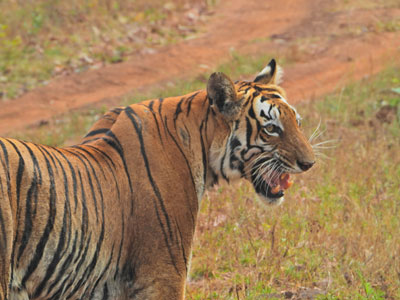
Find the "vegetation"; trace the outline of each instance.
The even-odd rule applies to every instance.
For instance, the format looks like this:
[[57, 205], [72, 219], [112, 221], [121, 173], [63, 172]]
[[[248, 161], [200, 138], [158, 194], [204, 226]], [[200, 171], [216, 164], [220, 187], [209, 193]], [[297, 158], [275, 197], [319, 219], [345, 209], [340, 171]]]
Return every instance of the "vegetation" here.
[[135, 53], [154, 51], [154, 47], [172, 43], [195, 34], [196, 30], [194, 26], [203, 17], [209, 6], [213, 5], [215, 1], [189, 0], [177, 0], [168, 2], [159, 0], [137, 0], [125, 1], [121, 0], [55, 1], [50, 0], [20, 1], [5, 0], [0, 2], [0, 99], [12, 99], [40, 84], [45, 83], [50, 77], [99, 67], [106, 63], [114, 63], [122, 61], [129, 55]]

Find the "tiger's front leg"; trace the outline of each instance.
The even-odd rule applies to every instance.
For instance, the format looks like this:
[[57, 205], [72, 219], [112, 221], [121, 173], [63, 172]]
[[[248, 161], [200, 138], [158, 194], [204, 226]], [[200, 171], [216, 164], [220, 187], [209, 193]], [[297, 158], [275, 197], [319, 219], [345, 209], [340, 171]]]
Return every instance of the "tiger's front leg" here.
[[[183, 257], [174, 256], [175, 260], [172, 261], [168, 251], [158, 249], [159, 244], [153, 248], [141, 248], [146, 252], [133, 257], [125, 263], [122, 272], [122, 279], [124, 283], [122, 288], [125, 292], [126, 299], [145, 300], [183, 300], [185, 295], [185, 285], [187, 276], [186, 261]], [[171, 249], [177, 255], [176, 249]]]
[[143, 300], [184, 300], [184, 283], [179, 282], [179, 283], [174, 282], [174, 278], [170, 278], [170, 280], [166, 281], [161, 281], [157, 280], [143, 285], [132, 288], [128, 294], [126, 295], [126, 299]]

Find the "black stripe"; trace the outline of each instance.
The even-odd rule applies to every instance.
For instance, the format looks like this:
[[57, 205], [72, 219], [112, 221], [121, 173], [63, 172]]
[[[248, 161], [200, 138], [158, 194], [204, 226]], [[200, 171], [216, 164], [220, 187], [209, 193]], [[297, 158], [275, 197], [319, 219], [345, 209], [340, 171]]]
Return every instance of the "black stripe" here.
[[48, 266], [44, 277], [40, 283], [38, 284], [36, 289], [33, 294], [34, 299], [35, 298], [40, 296], [48, 281], [50, 279], [54, 272], [62, 257], [61, 253], [63, 249], [65, 244], [66, 226], [67, 220], [66, 222], [67, 216], [67, 200], [64, 205], [64, 213], [63, 218], [62, 225], [59, 235], [58, 233], [59, 239], [58, 244], [52, 260]]
[[112, 109], [109, 111], [112, 112], [118, 115], [123, 111], [123, 108], [119, 107]]
[[109, 293], [107, 284], [105, 284], [103, 290], [103, 296], [102, 300], [107, 300], [109, 296]]
[[[20, 261], [23, 253], [29, 241], [32, 231], [33, 227], [33, 223], [32, 219], [36, 214], [37, 205], [38, 199], [38, 184], [41, 184], [42, 180], [42, 176], [40, 167], [37, 159], [35, 155], [29, 146], [23, 142], [20, 143], [25, 146], [29, 153], [33, 164], [33, 177], [29, 188], [26, 195], [25, 214], [25, 224], [17, 257], [17, 261]], [[34, 199], [35, 206], [32, 211], [32, 199]]]
[[195, 92], [194, 94], [188, 97], [186, 101], [187, 103], [186, 117], [187, 116], [188, 116], [191, 110], [191, 106], [194, 98], [199, 94], [199, 92]]
[[23, 172], [24, 172], [25, 164], [24, 158], [22, 157], [21, 153], [18, 148], [12, 141], [8, 140], [7, 140], [13, 147], [17, 154], [19, 158], [17, 173], [17, 177], [16, 181], [17, 183], [16, 187], [17, 191], [17, 220], [19, 220], [19, 215], [18, 213], [20, 209], [20, 202], [21, 192], [20, 194], [21, 188], [21, 184]]
[[148, 107], [153, 116], [157, 129], [157, 130], [161, 144], [163, 144], [163, 140], [161, 134], [158, 121], [156, 117], [155, 111], [153, 109], [154, 101], [151, 101]]
[[51, 299], [60, 299], [58, 298], [54, 298], [54, 296], [59, 294], [64, 287], [66, 282], [69, 278], [68, 276], [64, 279], [62, 283], [60, 283], [61, 278], [64, 276], [73, 259], [76, 250], [78, 233], [75, 231], [72, 249], [67, 257], [64, 261], [62, 265], [59, 269], [58, 275], [57, 276], [47, 290], [47, 294], [48, 296], [58, 283], [60, 287], [59, 291], [56, 292]]
[[181, 112], [182, 114], [182, 109], [181, 107], [182, 103], [185, 99], [186, 98], [181, 98], [177, 105], [177, 106], [174, 116], [173, 120], [175, 129], [176, 127], [176, 122], [178, 117]]
[[[120, 157], [124, 167], [125, 173], [127, 175], [130, 189], [131, 194], [133, 197], [133, 190], [131, 178], [129, 173], [127, 165], [125, 160], [123, 148], [121, 146], [117, 138], [115, 137], [114, 139], [104, 138], [103, 139], [107, 144], [116, 150]], [[131, 209], [131, 216], [133, 213], [133, 204], [132, 202]]]
[[248, 114], [251, 118], [255, 119], [256, 117], [253, 106], [254, 105], [250, 105], [250, 107], [248, 111]]
[[3, 151], [4, 158], [6, 162], [7, 170], [9, 169], [9, 162], [8, 155], [9, 157], [7, 149], [4, 143], [2, 143], [4, 142], [0, 140], [0, 145]]
[[[203, 173], [203, 183], [206, 184], [206, 181], [208, 169], [208, 161], [207, 152], [205, 148], [205, 145], [202, 132], [204, 127], [205, 136], [206, 134], [207, 136], [207, 131], [208, 117], [211, 110], [212, 112], [212, 109], [208, 106], [204, 120], [201, 122], [199, 130], [201, 146], [202, 153]], [[204, 103], [208, 102], [207, 101], [207, 99], [205, 99]]]
[[[68, 158], [58, 149], [53, 149], [56, 151], [61, 155], [68, 165], [71, 173], [72, 181], [73, 192], [74, 198], [75, 208], [75, 212], [76, 212], [78, 204], [78, 197], [77, 186], [77, 182], [76, 173], [74, 168], [72, 164]], [[44, 151], [46, 151], [45, 148], [41, 147]]]
[[[77, 279], [77, 275], [85, 260], [88, 252], [91, 240], [92, 234], [90, 231], [88, 238], [84, 251], [81, 256], [79, 261], [75, 269], [72, 274], [74, 274], [73, 279], [65, 288], [64, 290], [64, 294], [70, 287], [72, 287]], [[83, 283], [82, 281], [78, 281], [78, 285], [75, 285], [73, 291], [71, 291], [69, 295], [64, 299], [66, 299], [70, 298], [74, 293], [76, 293]], [[78, 252], [81, 253], [81, 251]], [[63, 288], [65, 287], [60, 287]]]
[[[80, 184], [81, 192], [81, 200], [80, 202], [82, 206], [81, 223], [81, 233], [80, 246], [78, 252], [80, 254], [83, 248], [83, 244], [85, 239], [85, 236], [88, 232], [88, 228], [89, 218], [86, 200], [86, 195], [81, 173], [79, 169], [78, 170], [78, 176]], [[75, 264], [78, 261], [79, 257], [78, 255], [74, 261]]]
[[[120, 199], [120, 189], [117, 178], [115, 174], [115, 170], [116, 168], [114, 163], [110, 157], [109, 158], [108, 154], [95, 147], [91, 145], [84, 145], [87, 147], [97, 152], [104, 157], [108, 159], [104, 160], [106, 162], [107, 166], [111, 173], [113, 177], [114, 182], [116, 187], [117, 193], [117, 198]], [[80, 147], [82, 150], [89, 153], [87, 150], [82, 147]], [[99, 166], [99, 168], [101, 168], [101, 164], [95, 159]], [[112, 163], [112, 167], [111, 165]]]
[[[136, 131], [139, 139], [141, 152], [144, 162], [148, 178], [155, 194], [162, 211], [167, 224], [167, 228], [169, 237], [173, 240], [173, 234], [171, 228], [170, 220], [167, 212], [160, 192], [158, 187], [154, 181], [150, 169], [149, 163], [146, 152], [142, 132], [142, 128], [140, 122], [136, 121], [137, 115], [132, 108], [128, 106], [125, 111]], [[172, 250], [168, 240], [168, 236], [166, 234], [164, 226], [160, 218], [157, 207], [154, 201], [155, 209], [160, 225], [161, 229], [162, 229], [171, 260], [178, 274], [180, 273], [176, 265], [174, 257], [172, 253]]]
[[[190, 174], [190, 178], [192, 182], [193, 189], [196, 190], [196, 187], [192, 172], [191, 167], [188, 160], [183, 151], [179, 145], [175, 138], [170, 131], [168, 127], [167, 120], [167, 118], [166, 117], [164, 121], [165, 123], [164, 125], [168, 133], [174, 142], [179, 151], [183, 157], [185, 161], [187, 168]], [[195, 224], [195, 218], [193, 214], [193, 212], [190, 208], [190, 211], [192, 219], [192, 224]], [[190, 206], [190, 197], [185, 197], [188, 202], [189, 208]], [[187, 193], [186, 189], [185, 190]]]
[[252, 126], [249, 118], [247, 117], [245, 118], [246, 122], [246, 142], [248, 146], [252, 143], [251, 142], [250, 139], [251, 141], [252, 131]]
[[87, 140], [86, 140], [80, 143], [83, 145], [91, 143], [96, 141], [104, 139], [103, 138], [103, 136], [100, 136], [95, 138]]
[[100, 198], [102, 206], [104, 206], [104, 198], [102, 189], [102, 185], [100, 183], [96, 172], [92, 164], [92, 162], [85, 156], [89, 156], [96, 164], [100, 170], [103, 175], [104, 179], [107, 180], [103, 167], [99, 162], [95, 156], [84, 148], [78, 145], [73, 147], [77, 149], [78, 149], [86, 154], [81, 156], [86, 160], [89, 165], [91, 169], [98, 187], [98, 191], [100, 195]]
[[121, 215], [122, 213], [121, 220], [121, 227], [122, 225], [121, 232], [121, 239], [119, 247], [118, 255], [116, 263], [116, 268], [114, 276], [114, 279], [115, 281], [119, 272], [119, 265], [122, 253], [122, 250], [124, 242], [125, 220], [124, 211], [121, 205]]
[[[114, 245], [113, 245], [109, 259], [106, 265], [100, 275], [96, 281], [94, 285], [91, 293], [90, 294], [90, 298], [88, 299], [93, 299], [96, 289], [98, 285], [108, 270], [111, 264], [111, 263], [113, 256], [114, 249]], [[84, 298], [86, 294], [86, 290], [83, 294], [83, 298]]]
[[[0, 208], [0, 223], [2, 238], [3, 238], [2, 243], [3, 247], [1, 247], [1, 250], [5, 250], [7, 245], [7, 237], [5, 229], [6, 226], [4, 222], [4, 219], [1, 207]], [[7, 266], [3, 265], [3, 269]], [[5, 255], [4, 253], [1, 255]], [[4, 272], [3, 274], [5, 274]]]
[[86, 134], [84, 137], [85, 138], [97, 135], [98, 134], [103, 134], [107, 133], [110, 129], [111, 128], [103, 128], [99, 129], [93, 130]]
[[164, 123], [165, 129], [166, 127], [167, 132], [173, 141], [176, 146], [183, 157], [185, 161], [187, 168], [190, 174], [190, 178], [192, 182], [193, 187], [195, 187], [195, 184], [191, 168], [188, 160], [184, 152], [175, 138], [171, 132], [168, 127], [168, 124], [167, 117], [165, 117]]
[[261, 110], [260, 115], [262, 117], [269, 121], [270, 119], [271, 121], [271, 117], [266, 115], [264, 111], [265, 110]]
[[[52, 296], [47, 299], [50, 300], [54, 300], [65, 299], [60, 296], [64, 295], [64, 293], [66, 289], [65, 286], [65, 282], [66, 282], [72, 277], [73, 273], [74, 272], [70, 272], [59, 286], [61, 287], [52, 295]], [[57, 281], [56, 283], [58, 283]]]
[[45, 247], [49, 239], [51, 233], [53, 229], [57, 210], [56, 209], [56, 196], [57, 198], [56, 185], [54, 179], [54, 172], [47, 157], [45, 155], [44, 157], [48, 171], [50, 183], [49, 192], [50, 192], [49, 203], [49, 214], [45, 228], [41, 237], [36, 247], [34, 257], [30, 262], [28, 266], [27, 270], [21, 281], [21, 285], [24, 286], [29, 278], [36, 269], [39, 264], [44, 252]]
[[[86, 157], [77, 151], [73, 151], [65, 149], [63, 150], [65, 151], [76, 157], [83, 165], [85, 169], [88, 180], [91, 193], [95, 209], [96, 217], [96, 221], [98, 222], [99, 221], [98, 214], [98, 209], [96, 193], [95, 192], [91, 174], [88, 168], [88, 164], [91, 169], [93, 173], [95, 179], [98, 183], [98, 180], [95, 172], [92, 165], [91, 165], [90, 161], [87, 160]], [[101, 197], [102, 197], [102, 193], [100, 192]], [[82, 159], [83, 157], [85, 161]]]
[[272, 108], [276, 106], [275, 105], [271, 103], [268, 111], [269, 118], [272, 119], [271, 112]]
[[[96, 147], [92, 145], [84, 145], [89, 148], [90, 148], [95, 151], [99, 153], [106, 158], [109, 163], [108, 162], [108, 166], [110, 162], [115, 170], [116, 169], [116, 165], [115, 164], [111, 158], [107, 153]], [[111, 170], [111, 167], [110, 168]]]
[[229, 183], [229, 180], [224, 171], [224, 161], [225, 161], [228, 149], [226, 147], [224, 153], [224, 154], [221, 160], [220, 165], [220, 172], [222, 176], [224, 179], [225, 180]]
[[[24, 164], [25, 164], [20, 152], [14, 143], [10, 140], [6, 139], [7, 142], [11, 144], [17, 154], [19, 158], [17, 174], [17, 184], [16, 188], [17, 198], [17, 209], [16, 213], [17, 229], [19, 226], [20, 217], [21, 211], [20, 213], [21, 208], [20, 203], [20, 194], [21, 182], [24, 169]], [[17, 230], [14, 241], [13, 240], [11, 259], [11, 277], [9, 278], [13, 278], [15, 262], [15, 256], [16, 246], [19, 236], [19, 230]], [[10, 280], [9, 287], [11, 290], [11, 282]], [[7, 161], [7, 165], [9, 170], [8, 161], [8, 159]]]
[[8, 153], [7, 149], [4, 143], [0, 140], [0, 145], [2, 149], [5, 162], [5, 166], [2, 158], [1, 160], [2, 164], [5, 172], [4, 171], [7, 181], [7, 192], [9, 199], [12, 199], [11, 190], [10, 175], [9, 170], [10, 170], [9, 166], [9, 162]]
[[[69, 193], [69, 187], [68, 178], [65, 171], [64, 166], [59, 159], [55, 154], [55, 152], [51, 153], [46, 150], [45, 147], [38, 147], [39, 151], [44, 151], [48, 156], [53, 157], [54, 153], [54, 159], [57, 163], [62, 172], [63, 176], [64, 188], [65, 195], [64, 214], [63, 218], [62, 227], [60, 231], [58, 244], [55, 253], [51, 262], [42, 281], [38, 286], [34, 293], [37, 297], [40, 295], [45, 287], [47, 282], [51, 277], [54, 273], [57, 266], [61, 263], [61, 259], [63, 255], [65, 255], [69, 248], [71, 237], [71, 220], [72, 218], [71, 213]], [[63, 267], [59, 269], [58, 273], [57, 278], [61, 278], [62, 275], [64, 275], [66, 265], [64, 260]], [[76, 238], [75, 236], [73, 250], [66, 259], [67, 262], [72, 260], [71, 254], [72, 256], [75, 252], [76, 242]], [[49, 294], [51, 288], [49, 288], [46, 294]], [[55, 281], [58, 283], [59, 279]]]
[[[164, 201], [162, 198], [160, 191], [153, 178], [150, 169], [150, 167], [145, 148], [140, 121], [138, 122], [134, 119], [139, 117], [137, 115], [132, 108], [128, 106], [126, 110], [127, 115], [132, 123], [137, 133], [139, 139], [141, 152], [144, 162], [149, 181], [158, 200], [163, 213], [166, 220], [169, 234], [170, 238], [173, 239], [173, 236], [170, 223], [169, 217], [165, 207]], [[131, 116], [134, 115], [135, 117]]]
[[186, 270], [186, 275], [188, 272], [188, 264], [187, 260], [186, 253], [183, 243], [183, 239], [181, 229], [180, 231], [179, 223], [176, 221], [175, 221], [178, 233], [179, 233], [179, 237], [180, 245], [182, 253], [182, 255]]
[[88, 279], [93, 272], [97, 263], [98, 259], [99, 253], [101, 249], [104, 238], [104, 222], [102, 222], [101, 233], [100, 231], [100, 236], [96, 244], [95, 249], [96, 249], [91, 261], [78, 281], [78, 283], [67, 297], [67, 299], [74, 295], [84, 284], [88, 284], [89, 283]]

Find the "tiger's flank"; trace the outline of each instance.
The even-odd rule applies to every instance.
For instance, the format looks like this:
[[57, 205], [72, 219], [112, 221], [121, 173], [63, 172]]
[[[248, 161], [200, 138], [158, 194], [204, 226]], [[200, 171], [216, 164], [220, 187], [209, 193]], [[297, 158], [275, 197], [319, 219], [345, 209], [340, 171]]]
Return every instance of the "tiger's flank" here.
[[183, 96], [151, 100], [111, 110], [95, 123], [81, 143], [72, 147], [58, 148], [6, 138], [0, 140], [0, 300], [33, 299], [183, 299], [194, 232], [201, 199], [205, 190], [222, 181], [229, 182], [242, 178], [251, 182], [260, 199], [267, 204], [279, 204], [283, 199], [285, 190], [291, 186], [290, 174], [301, 173], [311, 168], [315, 160], [312, 148], [300, 129], [300, 116], [287, 101], [283, 89], [277, 85], [280, 79], [280, 69], [273, 59], [254, 81], [241, 81], [234, 83], [223, 72], [210, 75], [206, 89]]

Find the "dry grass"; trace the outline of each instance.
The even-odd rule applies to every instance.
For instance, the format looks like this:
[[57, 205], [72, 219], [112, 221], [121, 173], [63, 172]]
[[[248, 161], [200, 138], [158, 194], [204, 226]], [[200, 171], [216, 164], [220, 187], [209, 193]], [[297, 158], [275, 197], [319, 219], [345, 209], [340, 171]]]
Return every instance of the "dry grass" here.
[[147, 1], [143, 0], [127, 1], [120, 0], [56, 1], [47, 0], [25, 1], [4, 0], [0, 2], [0, 99], [12, 99], [40, 84], [44, 83], [53, 76], [68, 74], [74, 72], [79, 72], [88, 68], [97, 68], [106, 63], [114, 63], [122, 61], [128, 56], [136, 53], [154, 51], [154, 47], [173, 43], [196, 33], [196, 27], [202, 20], [213, 1], [195, 0], [179, 0], [171, 1], [153, 0]]
[[285, 298], [298, 299], [400, 299], [400, 172], [400, 130], [399, 125], [400, 95], [390, 92], [389, 88], [399, 85], [400, 69], [394, 69], [386, 72], [377, 78], [349, 86], [341, 92], [327, 97], [325, 101], [303, 104], [298, 107], [305, 120], [304, 130], [310, 134], [321, 118], [324, 132], [314, 143], [326, 140], [336, 140], [319, 147], [335, 145], [335, 149], [318, 149], [329, 157], [320, 160], [316, 167], [306, 174], [297, 177], [294, 186], [287, 194], [285, 203], [278, 208], [265, 208], [255, 200], [255, 195], [251, 187], [244, 183], [230, 187], [224, 186], [208, 195], [204, 201], [199, 219], [193, 256], [190, 282], [187, 289], [188, 299], [277, 299]]

